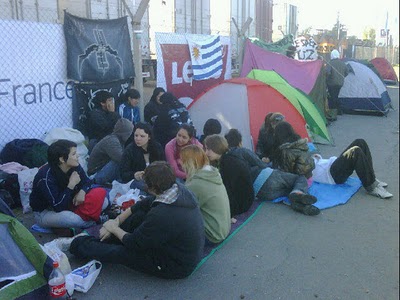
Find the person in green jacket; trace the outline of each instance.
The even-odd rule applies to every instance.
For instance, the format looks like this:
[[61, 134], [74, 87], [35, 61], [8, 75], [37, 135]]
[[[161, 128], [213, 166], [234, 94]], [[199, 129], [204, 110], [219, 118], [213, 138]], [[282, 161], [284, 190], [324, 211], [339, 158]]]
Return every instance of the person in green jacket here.
[[227, 192], [218, 169], [209, 165], [209, 160], [202, 148], [197, 145], [190, 145], [183, 148], [181, 151], [182, 166], [188, 176], [185, 184], [187, 188], [195, 194], [199, 202], [200, 208], [204, 221], [206, 238], [212, 243], [221, 243], [228, 235], [231, 228], [231, 218], [229, 200]]

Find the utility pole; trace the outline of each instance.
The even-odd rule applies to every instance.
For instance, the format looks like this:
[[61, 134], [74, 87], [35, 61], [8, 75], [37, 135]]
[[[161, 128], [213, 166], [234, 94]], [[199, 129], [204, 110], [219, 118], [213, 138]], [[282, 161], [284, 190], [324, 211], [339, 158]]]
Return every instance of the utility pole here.
[[338, 10], [337, 15], [337, 35], [338, 49], [339, 51], [340, 45], [340, 13]]
[[141, 0], [141, 1], [134, 16], [126, 2], [126, 0], [122, 0], [122, 4], [123, 3], [129, 15], [132, 20], [132, 27], [134, 35], [133, 44], [135, 74], [134, 87], [140, 92], [141, 98], [139, 104], [140, 114], [140, 118], [143, 122], [144, 118], [144, 110], [143, 87], [142, 62], [141, 51], [141, 32], [142, 34], [141, 25], [141, 21], [146, 10], [148, 6], [149, 0]]
[[249, 17], [240, 29], [235, 19], [235, 18], [232, 17], [232, 20], [237, 30], [237, 34], [239, 46], [238, 56], [239, 70], [239, 75], [241, 72], [242, 68], [244, 51], [245, 33], [246, 31], [249, 27], [253, 19], [250, 17]]

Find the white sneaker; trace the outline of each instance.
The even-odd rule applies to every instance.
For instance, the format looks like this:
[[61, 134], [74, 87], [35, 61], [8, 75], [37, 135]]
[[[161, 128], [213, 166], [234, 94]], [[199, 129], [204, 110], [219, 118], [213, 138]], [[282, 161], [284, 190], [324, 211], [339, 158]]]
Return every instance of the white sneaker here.
[[386, 189], [381, 186], [377, 185], [372, 191], [368, 192], [370, 194], [374, 196], [379, 197], [383, 199], [390, 198], [394, 196], [386, 190]]
[[89, 235], [85, 232], [83, 232], [73, 237], [69, 238], [58, 238], [54, 240], [54, 241], [56, 245], [60, 250], [64, 252], [69, 251], [70, 247], [70, 246], [72, 242], [75, 238], [80, 236], [84, 236]]
[[383, 187], [384, 188], [388, 186], [389, 185], [385, 182], [381, 181], [377, 179], [374, 179], [378, 182], [378, 186]]
[[54, 240], [54, 241], [56, 245], [61, 251], [65, 252], [69, 250], [70, 248], [70, 246], [74, 238], [75, 237], [70, 237], [72, 238], [58, 238]]

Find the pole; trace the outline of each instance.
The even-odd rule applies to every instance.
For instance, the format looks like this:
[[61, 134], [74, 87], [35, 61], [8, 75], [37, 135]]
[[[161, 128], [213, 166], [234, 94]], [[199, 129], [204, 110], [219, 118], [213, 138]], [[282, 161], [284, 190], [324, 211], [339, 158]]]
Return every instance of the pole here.
[[132, 27], [134, 36], [133, 41], [133, 53], [135, 72], [135, 76], [134, 85], [135, 89], [137, 89], [141, 96], [140, 103], [139, 101], [140, 118], [143, 122], [144, 118], [144, 110], [143, 87], [142, 60], [141, 53], [141, 32], [142, 34], [141, 25], [141, 21], [146, 10], [150, 0], [142, 0], [134, 16], [126, 2], [126, 0], [121, 0], [126, 9], [129, 15], [132, 20]]
[[249, 27], [253, 19], [250, 17], [248, 17], [248, 18], [244, 24], [243, 24], [241, 30], [234, 17], [232, 17], [232, 20], [237, 30], [237, 34], [239, 47], [238, 52], [239, 74], [240, 75], [242, 68], [243, 59], [244, 53], [244, 46], [246, 39], [245, 32]]

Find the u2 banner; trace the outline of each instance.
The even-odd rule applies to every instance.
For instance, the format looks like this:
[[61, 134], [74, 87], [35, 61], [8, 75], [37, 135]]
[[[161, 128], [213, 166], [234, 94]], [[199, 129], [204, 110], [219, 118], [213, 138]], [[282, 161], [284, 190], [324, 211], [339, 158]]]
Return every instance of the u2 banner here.
[[64, 23], [64, 33], [66, 41], [67, 51], [67, 77], [72, 80], [88, 82], [107, 82], [135, 77], [127, 17], [110, 20], [94, 20], [77, 17], [65, 12]]

